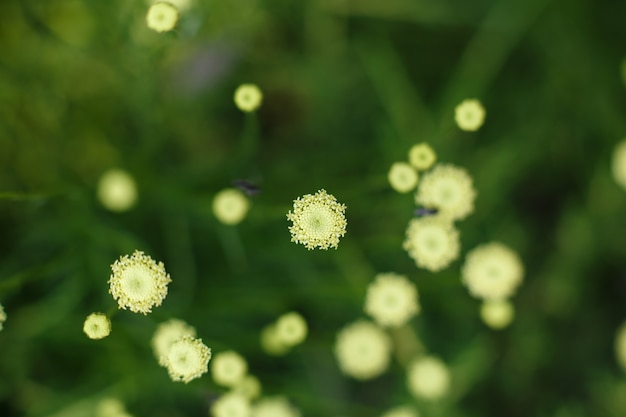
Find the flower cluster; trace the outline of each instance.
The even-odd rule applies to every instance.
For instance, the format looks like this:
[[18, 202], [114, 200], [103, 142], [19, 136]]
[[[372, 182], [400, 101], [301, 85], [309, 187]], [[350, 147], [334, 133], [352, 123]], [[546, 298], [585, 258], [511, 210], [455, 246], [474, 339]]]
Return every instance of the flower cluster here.
[[432, 217], [415, 218], [410, 221], [406, 231], [406, 237], [403, 244], [403, 248], [407, 251], [409, 255], [415, 262], [418, 267], [424, 268], [433, 272], [437, 272], [445, 268], [453, 261], [458, 258], [460, 249], [459, 234], [452, 223], [447, 219], [440, 216], [430, 216]]
[[476, 99], [466, 99], [455, 107], [455, 121], [460, 129], [466, 131], [476, 131], [481, 127], [484, 122], [485, 116], [485, 110], [480, 101]]
[[173, 29], [178, 21], [179, 17], [179, 11], [174, 5], [169, 2], [158, 2], [151, 5], [146, 16], [146, 23], [149, 28], [157, 32], [166, 32]]
[[213, 212], [216, 218], [221, 222], [228, 225], [234, 225], [240, 223], [246, 216], [250, 206], [248, 198], [239, 189], [229, 188], [218, 192], [213, 199], [212, 206]]
[[435, 400], [440, 398], [448, 392], [451, 378], [450, 373], [446, 365], [438, 358], [430, 356], [425, 356], [414, 360], [408, 367], [407, 381], [410, 392], [416, 397], [431, 400]]
[[308, 332], [308, 327], [304, 318], [299, 313], [291, 311], [282, 315], [273, 323], [265, 327], [261, 333], [261, 346], [266, 353], [276, 356], [286, 354], [290, 349], [304, 341]]
[[440, 214], [454, 220], [461, 220], [465, 218], [473, 212], [476, 193], [473, 187], [471, 178], [464, 169], [448, 164], [438, 164], [433, 169], [423, 176], [417, 192], [415, 196], [415, 202], [421, 206], [436, 208]]
[[370, 283], [368, 287], [365, 302], [365, 312], [372, 317], [379, 325], [387, 327], [397, 327], [404, 324], [419, 312], [418, 295], [416, 287], [404, 276], [393, 273], [383, 273], [377, 275], [374, 282]]
[[208, 363], [211, 358], [211, 349], [202, 343], [202, 339], [197, 339], [190, 336], [184, 336], [171, 345], [165, 358], [165, 363], [169, 374], [172, 380], [177, 381], [181, 381], [187, 383], [194, 379], [198, 378], [208, 371]]
[[91, 339], [98, 340], [106, 337], [110, 334], [111, 330], [111, 322], [105, 314], [101, 313], [91, 313], [84, 322], [83, 329], [84, 333]]
[[364, 320], [360, 320], [345, 327], [338, 333], [334, 351], [340, 368], [344, 374], [361, 380], [365, 380], [373, 378], [381, 374], [388, 368], [391, 351], [391, 341], [388, 335], [378, 326], [370, 322]]
[[236, 90], [234, 94], [234, 101], [237, 107], [242, 111], [248, 113], [252, 112], [258, 109], [262, 103], [263, 95], [261, 91], [257, 85], [253, 84], [241, 84]]
[[239, 384], [244, 379], [247, 374], [248, 368], [247, 362], [241, 355], [234, 351], [230, 350], [216, 354], [211, 363], [211, 373], [215, 383], [227, 387], [233, 387]]

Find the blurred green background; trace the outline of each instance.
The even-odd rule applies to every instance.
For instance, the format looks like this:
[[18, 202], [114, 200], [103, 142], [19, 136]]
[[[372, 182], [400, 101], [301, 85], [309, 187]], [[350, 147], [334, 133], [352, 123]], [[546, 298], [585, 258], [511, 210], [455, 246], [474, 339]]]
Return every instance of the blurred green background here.
[[[626, 54], [626, 2], [582, 0], [301, 0], [196, 0], [183, 12], [176, 31], [159, 35], [144, 25], [149, 2], [141, 0], [3, 0], [0, 8], [0, 298], [8, 317], [0, 336], [0, 416], [89, 416], [88, 404], [105, 395], [120, 397], [134, 416], [171, 417], [207, 416], [209, 404], [222, 391], [206, 376], [187, 385], [172, 382], [153, 357], [149, 342], [157, 323], [176, 316], [192, 324], [213, 352], [232, 348], [244, 355], [267, 395], [284, 394], [307, 416], [375, 417], [394, 405], [413, 402], [424, 417], [544, 417], [626, 417], [626, 375], [614, 361], [614, 332], [626, 318], [626, 193], [610, 177], [610, 156], [615, 144], [626, 136], [626, 91], [619, 67]], [[454, 387], [447, 399], [433, 405], [413, 400], [406, 387], [404, 370], [396, 360], [384, 376], [361, 383], [341, 375], [332, 352], [338, 329], [362, 316], [364, 290], [377, 272], [405, 273], [418, 286], [422, 312], [412, 323], [424, 346], [451, 366]], [[478, 193], [475, 213], [460, 223], [462, 257], [440, 274], [418, 269], [400, 245], [414, 208], [412, 194], [400, 195], [390, 188], [385, 177], [392, 162], [406, 160], [410, 145], [426, 141], [443, 161], [467, 168]], [[526, 269], [525, 281], [513, 300], [518, 317], [508, 329], [493, 332], [478, 319], [479, 302], [468, 295], [458, 273], [465, 252], [494, 239], [518, 251]], [[83, 319], [93, 311], [111, 311], [116, 304], [107, 291], [111, 262], [139, 248], [164, 263], [173, 280], [164, 304], [147, 317], [120, 310], [113, 318], [113, 333], [101, 341], [88, 340], [82, 332]], [[286, 214], [296, 197], [322, 188], [347, 205], [348, 231], [336, 251], [311, 251], [290, 242]], [[290, 309], [304, 314], [311, 328], [307, 341], [285, 357], [268, 357], [259, 346], [260, 329]], [[211, 213], [212, 195], [242, 177], [261, 185], [247, 218], [237, 227], [222, 226]], [[121, 214], [105, 211], [96, 198], [97, 178], [112, 166], [125, 169], [136, 179], [140, 198], [133, 209]], [[476, 133], [461, 132], [454, 124], [453, 106], [471, 96], [482, 100], [487, 112], [485, 125]], [[259, 113], [245, 115], [232, 104], [235, 87], [244, 82], [257, 83], [265, 94]]]

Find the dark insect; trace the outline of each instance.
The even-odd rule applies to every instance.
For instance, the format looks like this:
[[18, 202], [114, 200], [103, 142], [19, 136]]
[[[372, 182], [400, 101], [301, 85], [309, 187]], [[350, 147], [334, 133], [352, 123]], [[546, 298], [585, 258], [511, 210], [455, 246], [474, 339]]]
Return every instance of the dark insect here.
[[414, 214], [417, 217], [422, 217], [435, 215], [438, 213], [438, 209], [434, 208], [419, 208], [415, 209]]
[[233, 180], [232, 184], [245, 193], [250, 197], [257, 195], [261, 191], [260, 187], [253, 184], [246, 180], [240, 179], [236, 180]]

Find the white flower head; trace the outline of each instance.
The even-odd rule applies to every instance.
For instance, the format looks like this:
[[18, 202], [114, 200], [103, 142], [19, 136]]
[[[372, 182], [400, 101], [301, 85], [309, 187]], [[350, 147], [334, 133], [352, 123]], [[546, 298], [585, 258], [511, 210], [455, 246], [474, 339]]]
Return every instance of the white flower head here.
[[430, 217], [415, 218], [410, 221], [406, 231], [406, 236], [403, 247], [414, 261], [418, 267], [424, 268], [433, 272], [437, 272], [447, 267], [450, 263], [458, 258], [460, 249], [459, 234], [452, 223], [447, 219], [437, 216], [428, 216]]
[[619, 328], [616, 334], [615, 341], [615, 351], [618, 364], [622, 367], [623, 371], [626, 372], [626, 322], [624, 322]]
[[338, 334], [334, 350], [338, 363], [339, 367], [344, 374], [362, 380], [370, 379], [378, 376], [384, 372], [388, 367], [391, 353], [391, 341], [388, 335], [378, 326], [362, 319], [343, 328]]
[[618, 185], [626, 191], [626, 139], [617, 144], [613, 152], [611, 169], [613, 178]]
[[408, 280], [405, 276], [393, 273], [381, 273], [376, 276], [375, 281], [369, 284], [367, 290], [364, 309], [367, 314], [374, 318], [377, 323], [382, 326], [395, 327], [403, 325], [419, 312], [418, 295], [415, 285]]
[[505, 245], [497, 242], [493, 242], [476, 247], [467, 254], [462, 270], [462, 281], [467, 287], [471, 295], [477, 298], [486, 300], [503, 299], [512, 296], [522, 281], [524, 272], [523, 266], [517, 254]]
[[476, 99], [466, 99], [455, 107], [455, 121], [460, 129], [466, 131], [476, 131], [483, 125], [486, 112], [480, 101]]
[[514, 307], [510, 301], [506, 300], [487, 300], [483, 302], [480, 311], [480, 316], [484, 323], [491, 328], [496, 330], [505, 328], [513, 321], [515, 313]]
[[325, 249], [338, 247], [339, 239], [345, 235], [347, 222], [345, 216], [345, 212], [346, 206], [337, 202], [336, 198], [322, 189], [313, 195], [307, 194], [294, 200], [294, 204], [293, 211], [288, 212], [287, 217], [293, 224], [289, 228], [291, 235], [291, 241], [305, 245], [308, 250], [316, 248]]
[[398, 406], [386, 412], [382, 417], [419, 417], [419, 413], [411, 406]]
[[240, 223], [246, 216], [250, 206], [248, 198], [244, 194], [243, 192], [233, 188], [228, 188], [217, 193], [213, 199], [212, 206], [213, 212], [217, 219], [221, 222], [228, 225], [234, 225]]
[[284, 344], [291, 347], [301, 343], [305, 340], [308, 331], [307, 324], [303, 317], [296, 312], [289, 312], [279, 317], [276, 322], [275, 327], [276, 337]]
[[225, 351], [216, 354], [211, 363], [211, 371], [214, 382], [219, 385], [229, 387], [233, 387], [240, 383], [247, 374], [248, 366], [246, 360], [241, 355], [234, 351]]
[[237, 392], [244, 396], [248, 399], [251, 400], [255, 399], [259, 397], [261, 393], [261, 384], [258, 378], [251, 374], [247, 374], [246, 376], [233, 387], [233, 391]]
[[176, 342], [186, 336], [196, 337], [196, 329], [180, 319], [171, 319], [159, 324], [152, 338], [151, 343], [154, 353], [160, 365], [165, 367], [167, 355], [171, 346]]
[[234, 94], [234, 101], [236, 105], [241, 111], [246, 112], [252, 112], [258, 109], [262, 103], [263, 95], [260, 89], [257, 85], [253, 84], [241, 84], [236, 90]]
[[474, 211], [474, 201], [476, 197], [476, 193], [473, 187], [472, 179], [464, 169], [450, 164], [437, 164], [432, 170], [424, 175], [418, 187], [415, 197], [416, 204], [431, 208], [436, 208], [441, 215], [448, 217], [452, 220], [460, 220], [465, 218]]
[[194, 379], [198, 378], [208, 371], [208, 363], [211, 357], [211, 350], [203, 343], [201, 339], [197, 339], [190, 336], [185, 336], [172, 344], [169, 350], [165, 361], [168, 372], [173, 381], [181, 381], [187, 383]]
[[301, 415], [299, 411], [289, 403], [289, 401], [283, 397], [266, 397], [257, 402], [252, 411], [252, 417], [300, 417]]
[[97, 197], [101, 204], [107, 209], [114, 212], [123, 212], [128, 210], [134, 206], [137, 200], [137, 189], [135, 181], [131, 175], [125, 171], [120, 169], [110, 169], [102, 174], [98, 181], [97, 192]]
[[415, 397], [430, 400], [435, 400], [440, 398], [448, 392], [450, 385], [450, 373], [447, 367], [440, 359], [430, 356], [422, 357], [415, 360], [408, 366], [407, 373], [407, 382], [410, 391]]
[[105, 397], [99, 400], [95, 408], [96, 417], [132, 417], [127, 412], [125, 406], [118, 398], [110, 397]]
[[275, 356], [279, 356], [284, 355], [290, 350], [291, 346], [287, 344], [279, 337], [277, 332], [275, 323], [267, 326], [262, 329], [260, 336], [260, 341], [263, 351], [269, 355]]
[[7, 318], [7, 316], [5, 312], [4, 308], [1, 303], [0, 306], [0, 332], [3, 328], [3, 325]]
[[437, 158], [436, 154], [432, 148], [426, 143], [419, 143], [411, 147], [408, 155], [410, 164], [418, 170], [423, 171], [429, 169], [435, 162]]
[[230, 392], [223, 395], [216, 400], [211, 407], [211, 415], [214, 417], [251, 417], [251, 406], [248, 398], [237, 392]]
[[112, 273], [109, 280], [110, 287], [109, 292], [117, 302], [120, 309], [129, 309], [133, 312], [146, 314], [151, 312], [153, 307], [160, 306], [168, 291], [168, 285], [171, 281], [170, 276], [166, 272], [162, 262], [157, 263], [149, 256], [140, 251], [136, 250], [131, 256], [125, 255], [111, 265]]
[[166, 2], [157, 2], [151, 5], [146, 16], [146, 23], [149, 28], [154, 30], [157, 32], [166, 32], [173, 29], [178, 21], [179, 17], [179, 11], [174, 5], [169, 2]]
[[111, 330], [111, 322], [105, 314], [101, 313], [92, 313], [88, 315], [84, 322], [83, 329], [84, 333], [91, 339], [98, 340], [106, 337], [110, 334]]
[[414, 168], [409, 164], [405, 162], [394, 162], [392, 165], [388, 173], [388, 180], [392, 188], [399, 193], [407, 193], [416, 188], [418, 181], [418, 175]]

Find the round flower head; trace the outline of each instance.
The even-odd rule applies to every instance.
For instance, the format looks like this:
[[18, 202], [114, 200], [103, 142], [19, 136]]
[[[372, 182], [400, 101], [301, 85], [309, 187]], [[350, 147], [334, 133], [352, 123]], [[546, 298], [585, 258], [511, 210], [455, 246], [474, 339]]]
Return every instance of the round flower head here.
[[92, 313], [88, 315], [84, 322], [83, 329], [84, 333], [91, 339], [101, 339], [108, 336], [111, 331], [111, 323], [109, 319], [105, 314], [101, 313]]
[[0, 303], [0, 332], [3, 328], [3, 323], [6, 321], [7, 317], [7, 316], [2, 305]]
[[311, 250], [317, 247], [325, 250], [331, 247], [336, 249], [338, 246], [339, 238], [344, 236], [347, 223], [345, 217], [345, 212], [346, 206], [337, 202], [336, 198], [322, 189], [313, 195], [307, 194], [296, 199], [294, 203], [293, 211], [289, 211], [287, 218], [294, 224], [289, 227], [291, 234], [291, 241], [305, 245], [307, 249]]
[[190, 336], [185, 336], [170, 346], [166, 359], [166, 366], [170, 376], [173, 381], [182, 381], [187, 383], [194, 379], [199, 377], [208, 371], [208, 363], [211, 357], [211, 350], [207, 346], [203, 344], [201, 339], [197, 339]]
[[421, 143], [415, 145], [410, 148], [409, 153], [409, 161], [413, 167], [421, 171], [429, 169], [436, 161], [436, 155], [433, 149], [426, 143]]
[[290, 346], [283, 341], [278, 335], [275, 324], [266, 326], [262, 329], [260, 336], [260, 340], [263, 351], [269, 355], [276, 356], [280, 356], [285, 354], [290, 350]]
[[386, 412], [382, 417], [419, 417], [419, 413], [411, 406], [400, 406], [392, 409]]
[[192, 1], [190, 0], [151, 0], [150, 3], [155, 4], [155, 3], [159, 3], [164, 1], [172, 5], [178, 10], [182, 12], [190, 8]]
[[279, 317], [275, 326], [276, 337], [284, 344], [290, 346], [294, 346], [303, 342], [307, 335], [307, 323], [301, 315], [295, 312], [290, 312]]
[[175, 26], [179, 17], [179, 13], [177, 8], [169, 2], [158, 2], [151, 5], [146, 16], [146, 22], [148, 27], [158, 32], [164, 32], [172, 30]]
[[403, 247], [414, 261], [418, 267], [424, 268], [433, 272], [437, 272], [445, 268], [453, 261], [458, 258], [460, 247], [458, 230], [456, 230], [451, 222], [438, 216], [431, 216], [429, 217], [415, 218], [410, 221], [406, 231], [406, 236]]
[[433, 357], [422, 357], [409, 364], [407, 371], [407, 381], [410, 392], [416, 397], [431, 400], [435, 400], [440, 398], [446, 394], [449, 389], [450, 381], [450, 374], [448, 368], [440, 359]]
[[616, 356], [618, 363], [626, 373], [626, 321], [620, 327], [617, 332], [615, 340], [615, 350]]
[[418, 295], [416, 287], [404, 276], [393, 273], [383, 273], [377, 275], [375, 281], [369, 284], [367, 291], [365, 302], [365, 312], [369, 315], [374, 318], [377, 323], [382, 326], [396, 327], [404, 324], [419, 312]]
[[462, 268], [462, 281], [468, 288], [470, 294], [477, 298], [486, 300], [501, 299], [511, 297], [523, 279], [523, 266], [516, 253], [501, 243], [494, 242], [479, 246], [468, 253]]
[[406, 193], [412, 190], [417, 186], [418, 180], [418, 175], [414, 168], [410, 164], [403, 162], [393, 163], [388, 173], [388, 180], [392, 188], [399, 193]]
[[133, 207], [137, 199], [137, 191], [134, 179], [125, 171], [118, 169], [111, 169], [102, 174], [99, 180], [97, 190], [97, 197], [101, 204], [107, 209], [111, 211], [118, 212], [126, 211]]
[[98, 402], [96, 406], [96, 417], [123, 417], [130, 416], [127, 412], [125, 406], [119, 399], [111, 397], [105, 397]]
[[468, 131], [476, 131], [482, 126], [485, 116], [485, 110], [480, 101], [475, 99], [466, 99], [455, 107], [455, 119], [456, 123], [461, 130]]
[[270, 397], [268, 398], [264, 398], [257, 402], [252, 411], [252, 417], [300, 417], [300, 412], [296, 409], [283, 397]]
[[259, 381], [255, 376], [248, 374], [233, 387], [233, 391], [239, 393], [249, 400], [255, 399], [259, 397], [261, 393], [261, 385]]
[[214, 215], [221, 222], [228, 225], [234, 225], [240, 223], [245, 218], [249, 208], [249, 201], [243, 192], [233, 188], [229, 188], [221, 191], [215, 195], [212, 205]]
[[612, 158], [612, 174], [614, 179], [619, 186], [626, 190], [626, 140], [624, 140], [615, 147]]
[[241, 382], [246, 375], [248, 367], [245, 359], [241, 355], [234, 351], [226, 351], [216, 354], [211, 364], [211, 371], [213, 379], [216, 384], [228, 387], [232, 387]]
[[481, 320], [492, 329], [502, 329], [508, 326], [512, 321], [514, 317], [514, 309], [512, 304], [507, 300], [488, 300], [483, 302], [480, 311]]
[[173, 344], [185, 336], [196, 337], [196, 332], [195, 328], [189, 325], [184, 321], [176, 319], [172, 319], [159, 324], [152, 338], [151, 343], [154, 353], [160, 365], [166, 367], [166, 358], [170, 348]]
[[250, 417], [251, 413], [251, 407], [248, 398], [237, 392], [230, 392], [223, 395], [215, 401], [211, 407], [211, 415], [214, 417]]
[[168, 291], [168, 285], [171, 281], [170, 276], [166, 273], [163, 263], [157, 263], [150, 257], [137, 250], [131, 256], [125, 255], [111, 265], [112, 273], [109, 280], [110, 287], [109, 292], [117, 302], [120, 309], [129, 309], [133, 312], [146, 314], [151, 312], [152, 307], [160, 306]]
[[261, 91], [257, 85], [253, 84], [241, 84], [236, 90], [234, 94], [234, 101], [236, 105], [241, 111], [246, 112], [252, 112], [258, 109], [262, 102], [263, 96]]
[[345, 374], [361, 380], [371, 379], [380, 375], [388, 368], [391, 350], [391, 342], [387, 334], [378, 326], [370, 322], [364, 320], [360, 320], [345, 327], [338, 333], [334, 351], [341, 371]]
[[424, 175], [419, 185], [415, 198], [416, 203], [423, 206], [437, 209], [441, 215], [448, 217], [453, 220], [459, 220], [464, 218], [473, 212], [476, 193], [473, 187], [471, 178], [464, 169], [448, 164], [438, 164], [431, 171]]

